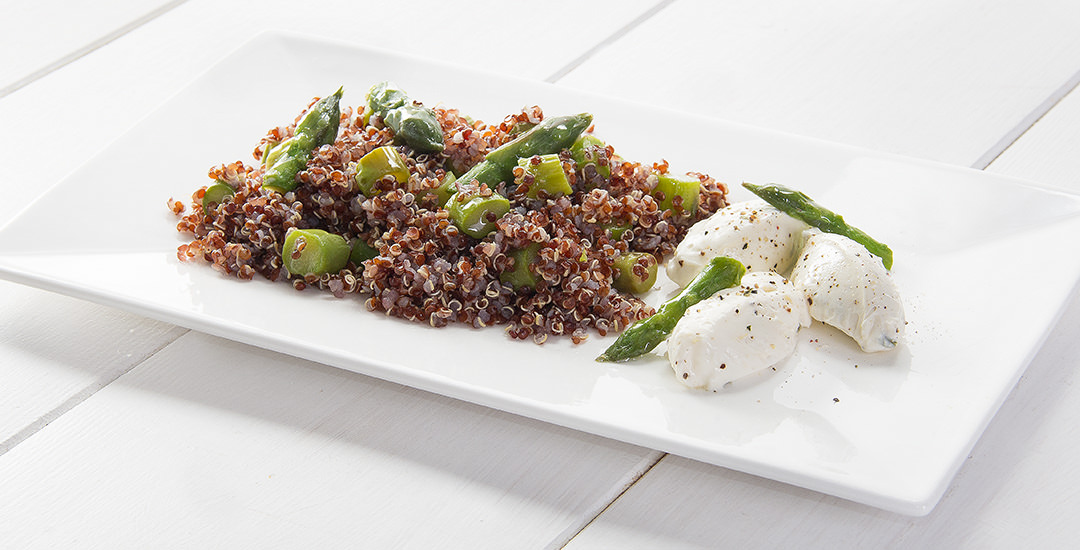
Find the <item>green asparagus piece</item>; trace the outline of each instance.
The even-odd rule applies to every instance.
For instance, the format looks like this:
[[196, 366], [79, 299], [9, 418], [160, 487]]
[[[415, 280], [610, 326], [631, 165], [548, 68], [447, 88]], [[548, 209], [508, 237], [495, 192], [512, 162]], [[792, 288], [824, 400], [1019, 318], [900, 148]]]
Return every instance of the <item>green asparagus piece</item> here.
[[457, 189], [455, 184], [457, 177], [451, 172], [447, 172], [445, 176], [438, 186], [427, 192], [435, 195], [437, 204], [440, 206], [445, 206], [452, 195], [456, 193]]
[[360, 266], [364, 261], [378, 256], [379, 254], [378, 250], [369, 245], [361, 238], [357, 238], [352, 244], [349, 258], [355, 265]]
[[286, 150], [288, 145], [293, 138], [289, 138], [281, 142], [273, 142], [268, 144], [262, 156], [261, 162], [263, 166], [269, 166], [274, 164], [284, 150]]
[[481, 239], [494, 230], [496, 221], [510, 210], [510, 204], [508, 199], [494, 192], [486, 196], [476, 192], [459, 191], [449, 198], [447, 205], [450, 219], [461, 231], [474, 238]]
[[205, 214], [210, 215], [214, 207], [222, 203], [226, 198], [235, 194], [235, 190], [225, 182], [219, 179], [217, 182], [209, 186], [205, 192], [202, 201], [203, 210]]
[[494, 187], [500, 182], [504, 181], [508, 182], [512, 181], [512, 165], [508, 170], [504, 170], [500, 164], [491, 162], [484, 160], [474, 166], [457, 179], [464, 183], [474, 181], [480, 184]]
[[700, 301], [709, 297], [719, 291], [739, 284], [746, 268], [739, 262], [729, 257], [715, 257], [695, 279], [676, 297], [663, 304], [654, 315], [628, 327], [611, 346], [596, 359], [600, 361], [623, 361], [648, 353], [668, 337], [687, 309]]
[[681, 211], [677, 212], [686, 215], [691, 215], [696, 211], [699, 200], [700, 188], [700, 180], [691, 176], [673, 176], [668, 174], [658, 175], [658, 183], [652, 194], [661, 198], [659, 204], [660, 208], [664, 210], [675, 210], [675, 197], [681, 197]]
[[297, 125], [295, 135], [273, 149], [271, 153], [274, 157], [272, 164], [267, 162], [267, 169], [263, 176], [262, 187], [283, 193], [293, 190], [297, 186], [296, 175], [305, 168], [313, 150], [322, 145], [332, 144], [336, 138], [340, 122], [340, 101], [344, 88], [340, 88], [333, 94], [321, 99], [312, 106]]
[[592, 166], [598, 175], [606, 179], [610, 179], [610, 162], [607, 158], [606, 144], [598, 138], [590, 134], [586, 134], [579, 137], [570, 148], [571, 155], [584, 175], [588, 177], [592, 170], [587, 170], [586, 166]]
[[891, 269], [894, 254], [888, 246], [874, 239], [864, 232], [850, 225], [839, 215], [819, 205], [803, 193], [777, 184], [759, 185], [743, 182], [743, 186], [776, 208], [823, 231], [845, 236], [863, 245], [871, 253], [881, 258], [883, 264], [886, 269]]
[[601, 224], [604, 229], [609, 232], [610, 238], [617, 240], [621, 239], [623, 234], [627, 231], [632, 229], [632, 225], [629, 223], [608, 223], [604, 224]]
[[519, 159], [539, 155], [556, 153], [571, 146], [577, 138], [592, 122], [592, 114], [582, 113], [577, 115], [546, 118], [539, 124], [513, 140], [488, 153], [483, 161], [474, 166], [459, 179], [466, 183], [475, 180], [480, 183], [493, 187], [502, 182], [511, 182], [513, 178], [513, 170]]
[[408, 97], [406, 93], [395, 85], [387, 81], [374, 84], [369, 90], [367, 97], [368, 108], [365, 112], [365, 124], [369, 121], [370, 116], [375, 115], [381, 118], [385, 117], [388, 111], [403, 106], [408, 101]]
[[411, 100], [406, 92], [390, 82], [382, 82], [373, 86], [368, 93], [368, 107], [365, 111], [365, 124], [374, 115], [382, 119], [384, 124], [394, 130], [395, 140], [407, 144], [418, 152], [429, 153], [441, 152], [444, 148], [444, 138], [441, 127], [432, 110], [422, 106]]
[[282, 255], [283, 265], [290, 274], [304, 276], [312, 274], [317, 275], [328, 273], [336, 273], [346, 266], [350, 256], [351, 250], [344, 237], [317, 229], [293, 229], [287, 233], [283, 247]]
[[340, 127], [340, 102], [343, 92], [343, 87], [339, 87], [335, 93], [315, 103], [304, 117], [298, 123], [295, 131], [297, 136], [301, 136], [301, 140], [312, 139], [311, 147], [312, 151], [324, 145], [332, 145], [335, 141]]
[[[558, 154], [554, 154], [537, 155], [519, 159], [518, 166], [524, 169], [522, 177], [531, 176], [532, 180], [526, 193], [529, 198], [538, 198], [541, 190], [551, 197], [557, 197], [572, 194], [572, 189], [566, 174], [563, 170], [562, 161]], [[515, 177], [515, 182], [520, 184], [520, 180]]]
[[529, 270], [529, 266], [536, 257], [541, 247], [541, 243], [533, 243], [523, 248], [514, 250], [509, 253], [509, 256], [514, 259], [514, 265], [511, 270], [501, 273], [499, 277], [501, 282], [509, 284], [516, 290], [523, 288], [534, 288], [537, 281], [536, 276], [533, 272]]
[[[613, 285], [619, 290], [635, 294], [643, 294], [652, 288], [655, 283], [658, 272], [658, 263], [654, 255], [644, 252], [632, 252], [622, 255], [616, 259], [613, 265], [617, 272]], [[644, 277], [634, 273], [633, 267], [641, 261], [645, 262], [645, 272]]]
[[431, 110], [415, 104], [410, 103], [388, 111], [384, 119], [385, 124], [394, 131], [396, 140], [403, 142], [419, 152], [426, 153], [441, 152], [444, 148], [444, 137], [441, 126]]
[[357, 187], [365, 196], [372, 197], [378, 193], [375, 184], [386, 176], [390, 176], [401, 185], [408, 182], [410, 172], [406, 161], [394, 147], [388, 145], [379, 147], [365, 154], [356, 164], [356, 174], [354, 178]]
[[527, 131], [536, 126], [536, 123], [526, 121], [516, 123], [510, 130], [509, 134], [515, 137], [526, 132]]

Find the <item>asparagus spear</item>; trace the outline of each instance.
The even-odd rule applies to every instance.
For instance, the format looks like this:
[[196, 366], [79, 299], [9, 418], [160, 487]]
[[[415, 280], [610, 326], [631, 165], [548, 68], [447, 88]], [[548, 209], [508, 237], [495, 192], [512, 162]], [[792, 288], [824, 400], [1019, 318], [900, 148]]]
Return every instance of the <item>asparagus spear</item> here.
[[668, 337], [679, 320], [688, 308], [722, 290], [739, 284], [746, 268], [739, 262], [729, 257], [717, 257], [712, 259], [698, 276], [676, 297], [663, 304], [654, 315], [630, 326], [619, 337], [604, 353], [597, 357], [597, 361], [624, 361], [647, 353]]
[[371, 115], [376, 115], [381, 118], [386, 116], [387, 112], [391, 110], [405, 105], [408, 100], [408, 96], [406, 92], [392, 83], [387, 81], [383, 81], [372, 86], [369, 90], [367, 96], [367, 103], [368, 108], [365, 112], [365, 125], [369, 122]]
[[297, 185], [296, 174], [304, 169], [314, 149], [326, 144], [332, 144], [335, 140], [340, 126], [340, 101], [344, 88], [339, 88], [335, 93], [316, 102], [296, 126], [296, 135], [274, 148], [272, 161], [263, 176], [262, 187], [284, 193], [293, 190]]
[[579, 135], [591, 124], [592, 116], [586, 112], [578, 115], [547, 118], [517, 138], [488, 153], [483, 161], [476, 165], [457, 180], [464, 186], [448, 200], [446, 207], [451, 219], [460, 230], [475, 238], [483, 238], [495, 228], [495, 220], [510, 210], [509, 200], [496, 193], [477, 190], [495, 188], [499, 182], [513, 182], [513, 171], [520, 159], [556, 153], [571, 146]]
[[395, 132], [395, 141], [403, 142], [419, 152], [435, 153], [444, 150], [444, 136], [440, 125], [431, 109], [422, 106], [411, 100], [405, 92], [391, 83], [383, 81], [373, 86], [368, 93], [368, 108], [365, 114], [365, 124], [371, 115], [376, 115]]
[[847, 224], [841, 216], [819, 205], [803, 193], [777, 184], [759, 185], [743, 182], [743, 186], [776, 208], [823, 231], [847, 237], [863, 245], [869, 252], [880, 257], [885, 268], [890, 269], [893, 262], [893, 254], [888, 246], [874, 239], [864, 232]]
[[384, 123], [394, 131], [396, 140], [403, 142], [419, 152], [436, 153], [442, 151], [445, 146], [442, 128], [431, 109], [410, 103], [388, 111], [384, 118]]
[[591, 124], [592, 115], [583, 113], [578, 115], [547, 118], [517, 138], [488, 153], [483, 161], [476, 165], [458, 179], [464, 186], [446, 203], [450, 218], [460, 230], [475, 238], [483, 238], [495, 228], [495, 220], [510, 210], [509, 200], [499, 194], [476, 191], [484, 188], [493, 189], [501, 182], [513, 182], [513, 168], [517, 166], [520, 159], [556, 153], [571, 146], [579, 135]]
[[493, 188], [500, 182], [513, 182], [513, 168], [516, 167], [519, 159], [540, 155], [555, 153], [572, 146], [576, 139], [592, 123], [592, 115], [587, 113], [575, 115], [546, 118], [539, 124], [513, 140], [488, 153], [483, 161], [474, 166], [458, 179], [466, 184], [474, 180], [481, 184], [485, 184]]

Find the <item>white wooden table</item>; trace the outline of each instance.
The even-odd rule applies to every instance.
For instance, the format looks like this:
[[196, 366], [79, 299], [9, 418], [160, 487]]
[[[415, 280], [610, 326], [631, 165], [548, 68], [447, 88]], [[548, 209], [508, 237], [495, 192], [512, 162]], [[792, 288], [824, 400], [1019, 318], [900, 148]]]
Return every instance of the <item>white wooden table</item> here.
[[[895, 515], [813, 492], [488, 409], [219, 339], [136, 315], [0, 281], [0, 546], [7, 548], [928, 548], [1062, 548], [1076, 545], [1070, 524], [1080, 512], [1080, 392], [1075, 366], [1080, 355], [1080, 302], [1076, 295], [933, 513], [919, 519]], [[652, 104], [668, 105], [760, 126], [1016, 176], [1080, 192], [1080, 60], [1080, 3], [1050, 0], [714, 1], [679, 0], [515, 2], [319, 2], [305, 9], [295, 2], [226, 0], [74, 2], [0, 2], [0, 220], [6, 220], [103, 148], [226, 53], [264, 30], [281, 29], [385, 48]], [[407, 11], [408, 39], [389, 39], [377, 19], [389, 9]], [[1066, 254], [1078, 249], [1073, 239], [1063, 236]], [[458, 48], [447, 47], [449, 34], [463, 38]]]

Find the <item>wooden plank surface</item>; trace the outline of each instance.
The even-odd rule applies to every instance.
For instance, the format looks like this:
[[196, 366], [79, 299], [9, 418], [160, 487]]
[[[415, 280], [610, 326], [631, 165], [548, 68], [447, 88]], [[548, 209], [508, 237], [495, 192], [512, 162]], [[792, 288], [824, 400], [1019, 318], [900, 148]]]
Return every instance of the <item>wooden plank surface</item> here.
[[970, 166], [1018, 126], [1031, 124], [1030, 114], [1076, 74], [1080, 65], [1080, 36], [1073, 31], [1080, 23], [1080, 3], [1051, 0], [999, 1], [964, 0], [945, 3], [927, 0], [877, 2], [772, 0], [757, 2], [709, 2], [705, 0], [681, 0], [670, 5], [561, 79], [559, 84], [638, 101], [854, 145]]
[[[135, 315], [0, 280], [0, 455], [182, 334], [184, 329]], [[53, 73], [171, 8], [176, 2], [119, 1], [96, 4], [46, 0], [38, 2], [9, 2], [0, 4], [0, 115], [6, 151], [0, 155], [3, 165], [16, 168], [0, 179], [4, 200], [0, 201], [0, 226], [8, 220], [83, 159], [68, 163], [64, 150], [72, 143], [95, 143], [91, 140], [63, 140], [54, 129], [73, 117], [60, 106], [64, 102], [34, 101], [17, 105], [5, 97]], [[41, 125], [42, 110], [58, 116], [49, 126]]]
[[157, 0], [148, 2], [141, 0], [115, 0], [107, 2], [71, 2], [63, 0], [40, 0], [32, 2], [6, 2], [0, 4], [4, 17], [0, 19], [0, 98], [25, 85], [104, 45], [142, 23], [170, 9], [184, 0]]
[[184, 329], [116, 310], [2, 281], [0, 285], [0, 426], [0, 455], [90, 393], [104, 386], [183, 333]]
[[0, 539], [12, 548], [88, 547], [221, 548], [251, 547], [355, 548], [436, 548], [451, 540], [456, 548], [534, 548], [563, 543], [659, 457], [658, 453], [472, 405], [192, 332], [176, 341], [0, 458]]
[[1080, 92], [1074, 90], [1054, 106], [1050, 112], [1029, 129], [994, 161], [988, 170], [994, 172], [1022, 178], [1057, 188], [1080, 192], [1080, 156], [1076, 152], [1080, 139]]
[[[17, 547], [128, 547], [279, 546], [354, 547], [359, 540], [377, 547], [559, 547], [587, 525], [568, 548], [745, 547], [967, 547], [1065, 546], [1072, 541], [1064, 519], [1077, 513], [1075, 429], [1067, 419], [1080, 403], [1071, 368], [1079, 351], [1072, 338], [1080, 319], [1076, 298], [936, 512], [917, 521], [675, 457], [665, 458], [618, 500], [614, 500], [659, 454], [193, 333], [162, 348], [182, 331], [123, 313], [2, 283], [0, 294], [0, 437], [14, 443], [0, 449], [0, 539]], [[403, 2], [394, 7], [428, 14], [412, 22], [413, 39], [398, 40], [372, 25], [373, 3], [324, 2], [336, 24], [297, 15], [294, 3], [190, 0], [0, 100], [2, 126], [29, 129], [26, 136], [0, 132], [1, 220], [11, 216], [58, 179], [90, 158], [223, 54], [265, 29], [288, 29], [536, 79], [556, 77], [559, 84], [829, 139], [961, 164], [975, 164], [1055, 107], [990, 169], [1074, 186], [1075, 100], [1055, 101], [1080, 70], [1077, 6], [1063, 2], [824, 2], [811, 6], [790, 0], [749, 3], [664, 2], [531, 4]], [[163, 144], [164, 155], [175, 153], [180, 144]], [[86, 21], [112, 29], [91, 13]]]

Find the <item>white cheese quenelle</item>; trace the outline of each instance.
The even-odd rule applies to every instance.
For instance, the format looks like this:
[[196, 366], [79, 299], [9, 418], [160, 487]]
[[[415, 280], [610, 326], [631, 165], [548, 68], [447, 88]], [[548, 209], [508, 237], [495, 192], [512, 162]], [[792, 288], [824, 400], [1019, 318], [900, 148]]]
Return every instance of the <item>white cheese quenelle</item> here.
[[689, 308], [668, 339], [668, 358], [678, 380], [690, 387], [717, 391], [729, 383], [774, 365], [789, 356], [796, 348], [798, 329], [811, 323], [805, 296], [782, 276], [774, 272], [760, 271], [744, 274], [740, 285], [721, 291]]
[[669, 278], [681, 287], [688, 285], [712, 258], [718, 256], [728, 256], [740, 261], [750, 271], [774, 271], [785, 275], [795, 263], [801, 244], [801, 235], [810, 226], [784, 213], [762, 200], [751, 200], [730, 205], [718, 211], [708, 218], [693, 225], [666, 265], [666, 271]]
[[846, 237], [813, 229], [806, 232], [804, 248], [791, 274], [791, 282], [806, 294], [811, 316], [817, 320], [835, 327], [852, 337], [865, 352], [892, 350], [903, 337], [905, 325], [905, 317], [898, 287], [879, 257], [872, 254], [862, 245]]

